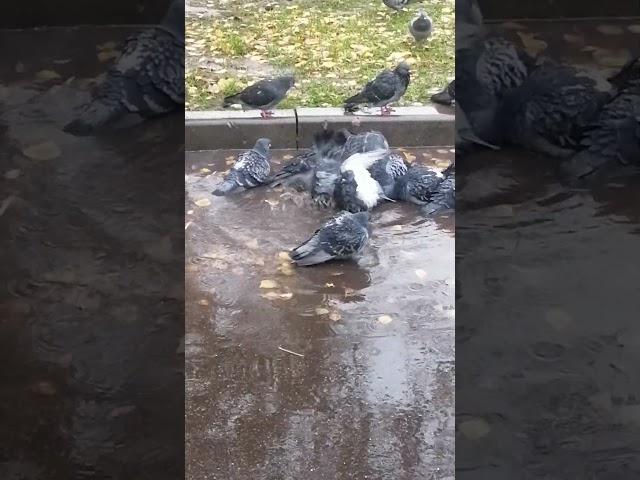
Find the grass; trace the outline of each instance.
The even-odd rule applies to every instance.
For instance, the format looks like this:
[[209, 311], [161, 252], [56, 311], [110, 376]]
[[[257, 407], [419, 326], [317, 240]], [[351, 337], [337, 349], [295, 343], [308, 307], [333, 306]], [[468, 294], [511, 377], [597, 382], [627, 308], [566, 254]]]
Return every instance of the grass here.
[[272, 3], [229, 0], [223, 3], [226, 9], [211, 17], [187, 18], [187, 108], [191, 110], [219, 109], [224, 96], [234, 93], [258, 79], [284, 72], [295, 72], [298, 87], [280, 104], [279, 108], [330, 106], [338, 106], [384, 68], [391, 68], [404, 59], [412, 65], [411, 85], [399, 105], [426, 104], [431, 93], [441, 89], [454, 76], [454, 0], [425, 0], [424, 8], [433, 20], [435, 28], [431, 40], [417, 45], [408, 32], [408, 22], [417, 12], [419, 3], [410, 3], [406, 12], [394, 12], [383, 5], [381, 0], [327, 0], [323, 1], [297, 0]]

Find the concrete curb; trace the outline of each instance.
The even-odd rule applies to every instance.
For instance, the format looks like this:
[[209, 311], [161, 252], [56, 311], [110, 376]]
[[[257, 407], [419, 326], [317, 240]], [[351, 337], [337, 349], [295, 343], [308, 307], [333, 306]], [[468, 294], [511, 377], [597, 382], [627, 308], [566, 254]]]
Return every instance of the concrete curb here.
[[273, 118], [268, 120], [260, 118], [259, 111], [203, 111], [185, 112], [185, 138], [187, 150], [234, 149], [250, 148], [258, 137], [266, 137], [271, 139], [273, 148], [302, 148], [311, 146], [314, 133], [326, 126], [337, 129], [347, 128], [355, 133], [360, 131], [375, 130], [382, 132], [393, 146], [415, 147], [420, 146], [449, 146], [454, 144], [454, 127], [455, 117], [453, 108], [437, 106], [425, 107], [398, 107], [393, 115], [382, 117], [373, 113], [359, 113], [355, 115], [345, 115], [340, 108], [303, 108], [292, 110], [276, 110]]

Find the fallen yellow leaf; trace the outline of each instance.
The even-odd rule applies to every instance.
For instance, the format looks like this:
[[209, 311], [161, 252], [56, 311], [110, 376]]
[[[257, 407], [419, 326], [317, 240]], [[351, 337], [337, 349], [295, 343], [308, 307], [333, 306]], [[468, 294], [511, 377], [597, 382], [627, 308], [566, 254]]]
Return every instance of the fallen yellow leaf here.
[[61, 154], [61, 150], [53, 141], [47, 141], [42, 143], [30, 146], [22, 150], [22, 153], [27, 157], [34, 160], [50, 160], [59, 157]]
[[196, 205], [200, 207], [206, 207], [211, 205], [211, 201], [207, 198], [204, 198], [197, 200], [194, 202], [195, 204]]
[[278, 283], [272, 280], [262, 280], [260, 284], [260, 288], [263, 289], [274, 289], [279, 287]]
[[387, 315], [383, 315], [379, 317], [378, 318], [378, 322], [382, 324], [387, 324], [392, 322], [393, 320], [391, 316]]

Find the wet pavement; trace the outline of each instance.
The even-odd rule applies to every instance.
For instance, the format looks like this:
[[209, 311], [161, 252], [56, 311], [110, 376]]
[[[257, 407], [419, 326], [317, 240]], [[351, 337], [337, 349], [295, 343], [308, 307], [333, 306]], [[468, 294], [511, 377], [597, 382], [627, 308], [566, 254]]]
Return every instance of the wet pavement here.
[[[456, 310], [456, 479], [572, 478], [625, 479], [640, 476], [640, 386], [636, 372], [640, 359], [640, 338], [637, 332], [639, 279], [636, 260], [640, 220], [640, 177], [637, 172], [618, 172], [607, 180], [583, 190], [572, 190], [558, 182], [557, 160], [512, 149], [497, 152], [480, 152], [457, 163]], [[586, 44], [613, 50], [638, 47], [639, 36], [628, 29], [637, 22], [605, 22], [599, 23], [528, 23], [522, 28], [550, 45], [548, 54], [576, 64], [587, 64], [601, 72], [608, 68], [600, 57], [559, 40], [564, 33], [579, 36]], [[604, 34], [597, 28], [602, 24], [614, 24], [622, 28], [606, 30], [617, 34]]]
[[[226, 151], [187, 152], [186, 165], [186, 431], [187, 479], [220, 479], [451, 479], [454, 471], [454, 218], [446, 216], [437, 220], [422, 218], [414, 205], [397, 203], [378, 206], [372, 213], [373, 239], [360, 260], [293, 269], [279, 255], [307, 239], [333, 212], [316, 209], [307, 194], [261, 188], [222, 198], [209, 195], [238, 152]], [[454, 155], [448, 148], [407, 149], [404, 154], [412, 161], [446, 167]], [[278, 168], [294, 151], [275, 151], [273, 167]]]
[[0, 293], [0, 361], [3, 365], [0, 398], [0, 445], [0, 479], [58, 479], [181, 478], [183, 471], [183, 358], [180, 345], [183, 334], [183, 153], [183, 113], [95, 138], [77, 138], [62, 132], [62, 126], [72, 118], [73, 110], [89, 97], [90, 79], [103, 72], [117, 44], [132, 28], [59, 28], [0, 32], [0, 44], [4, 46], [0, 92], [0, 227], [1, 286]]

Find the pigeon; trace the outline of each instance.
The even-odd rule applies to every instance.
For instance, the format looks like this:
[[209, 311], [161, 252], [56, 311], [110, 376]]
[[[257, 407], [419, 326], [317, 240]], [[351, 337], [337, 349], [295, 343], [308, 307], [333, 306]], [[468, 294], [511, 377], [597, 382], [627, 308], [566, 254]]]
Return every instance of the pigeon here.
[[267, 138], [259, 138], [252, 150], [247, 151], [239, 155], [235, 163], [223, 181], [212, 193], [218, 196], [226, 195], [240, 188], [248, 189], [262, 185], [269, 181], [270, 167], [270, 153], [271, 141]]
[[313, 180], [318, 159], [318, 155], [314, 149], [310, 149], [300, 154], [290, 163], [285, 166], [271, 178], [271, 186], [274, 187], [281, 185], [294, 188], [300, 191], [310, 191]]
[[555, 157], [566, 158], [574, 154], [579, 146], [583, 132], [592, 122], [605, 103], [610, 99], [610, 93], [599, 91], [594, 80], [585, 76], [581, 76], [575, 68], [553, 62], [547, 62], [534, 69], [520, 86], [505, 93], [500, 103], [496, 117], [496, 122], [503, 136], [500, 143], [506, 143]]
[[369, 106], [380, 107], [381, 111], [381, 115], [389, 115], [393, 110], [386, 106], [391, 103], [396, 102], [403, 96], [407, 89], [410, 82], [410, 66], [405, 62], [401, 62], [393, 71], [389, 70], [384, 70], [377, 75], [375, 79], [367, 83], [363, 89], [357, 94], [347, 99], [344, 107], [346, 112], [353, 112], [357, 109], [357, 105], [363, 104]]
[[443, 175], [428, 168], [423, 166], [416, 165], [409, 168], [406, 174], [397, 179], [391, 198], [397, 200], [405, 201], [420, 205], [423, 205], [430, 201], [432, 196], [444, 179]]
[[371, 209], [377, 205], [381, 199], [388, 199], [381, 186], [372, 176], [368, 169], [387, 154], [387, 150], [374, 150], [374, 151], [363, 153], [358, 153], [350, 157], [341, 165], [341, 179], [336, 184], [334, 193], [336, 204], [340, 209], [349, 211], [354, 213]]
[[456, 150], [459, 155], [463, 155], [473, 148], [475, 146], [481, 146], [495, 150], [499, 150], [500, 147], [484, 141], [475, 134], [467, 119], [465, 112], [459, 104], [456, 104], [455, 141]]
[[350, 258], [361, 252], [367, 244], [370, 238], [369, 213], [365, 212], [354, 213], [346, 212], [341, 212], [316, 231], [312, 237], [299, 246], [292, 250], [290, 255], [293, 262], [300, 266], [307, 266], [319, 264], [334, 260], [341, 260]]
[[418, 42], [424, 41], [430, 37], [432, 32], [432, 21], [430, 17], [421, 9], [418, 15], [413, 19], [409, 23], [409, 31], [415, 40]]
[[358, 134], [353, 134], [346, 129], [342, 129], [340, 132], [345, 135], [346, 140], [341, 157], [342, 160], [345, 160], [357, 153], [363, 153], [380, 149], [388, 149], [389, 145], [388, 142], [382, 133], [375, 131], [371, 131]]
[[431, 102], [447, 106], [452, 106], [455, 102], [455, 80], [453, 80], [441, 91], [431, 96]]
[[311, 191], [314, 202], [321, 208], [328, 208], [333, 202], [335, 185], [341, 178], [341, 172], [340, 168], [344, 161], [356, 154], [369, 152], [375, 150], [388, 150], [388, 141], [380, 132], [372, 131], [358, 134], [354, 134], [346, 129], [342, 129], [335, 132], [329, 130], [315, 136], [314, 148], [318, 152], [318, 159], [315, 169], [314, 180]]
[[185, 104], [184, 84], [184, 0], [175, 0], [171, 4], [160, 25], [125, 39], [121, 56], [107, 72], [104, 80], [98, 85], [91, 101], [82, 107], [78, 117], [64, 126], [63, 131], [78, 136], [92, 135], [100, 128], [113, 123], [130, 113], [148, 117], [155, 117], [172, 111]]
[[387, 152], [385, 156], [374, 163], [369, 169], [369, 171], [372, 177], [381, 187], [385, 196], [389, 197], [392, 195], [396, 180], [407, 172], [407, 166], [402, 156], [396, 153]]
[[347, 141], [347, 131], [344, 130], [336, 132], [329, 130], [314, 135], [314, 149], [318, 156], [314, 174], [313, 183], [311, 189], [311, 195], [316, 205], [322, 208], [326, 208], [330, 206], [334, 199], [334, 194], [336, 183], [341, 179], [341, 172], [340, 168], [343, 161], [344, 148]]
[[422, 207], [422, 211], [425, 215], [430, 216], [441, 212], [445, 210], [450, 210], [455, 209], [455, 163], [453, 163], [442, 172], [444, 179], [439, 185], [431, 197], [429, 202]]
[[502, 133], [496, 124], [495, 119], [500, 102], [505, 93], [520, 86], [535, 67], [535, 61], [524, 52], [508, 41], [499, 37], [479, 38], [468, 47], [456, 49], [456, 83], [459, 87], [455, 102], [462, 106], [469, 122], [478, 136], [489, 143], [498, 143]]
[[581, 143], [582, 150], [574, 156], [562, 166], [563, 172], [569, 179], [581, 181], [598, 173], [606, 166], [618, 163], [623, 165], [640, 164], [640, 79], [631, 79], [623, 85], [619, 85], [619, 90], [612, 99], [602, 109], [590, 127], [585, 130]]
[[271, 79], [267, 79], [261, 80], [238, 93], [225, 97], [223, 103], [223, 108], [229, 108], [232, 104], [237, 103], [241, 104], [244, 109], [257, 109], [261, 110], [261, 118], [270, 118], [274, 113], [270, 110], [281, 102], [285, 97], [290, 89], [294, 86], [295, 80], [292, 75], [286, 75]]
[[398, 11], [405, 7], [409, 2], [409, 0], [383, 0], [383, 2], [386, 6], [395, 10]]

